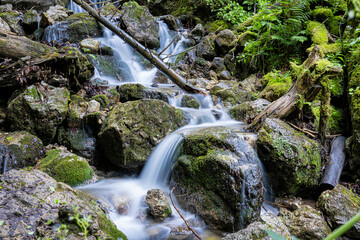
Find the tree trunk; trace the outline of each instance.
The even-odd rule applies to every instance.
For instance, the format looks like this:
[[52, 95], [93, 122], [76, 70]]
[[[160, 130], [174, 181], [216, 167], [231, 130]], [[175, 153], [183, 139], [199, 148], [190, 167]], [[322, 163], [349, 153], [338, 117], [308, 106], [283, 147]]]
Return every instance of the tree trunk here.
[[201, 90], [194, 87], [186, 83], [183, 78], [179, 75], [156, 56], [148, 49], [147, 49], [125, 32], [117, 27], [90, 6], [81, 0], [74, 0], [74, 2], [81, 6], [85, 10], [90, 14], [98, 21], [111, 30], [111, 31], [122, 39], [139, 53], [153, 64], [157, 68], [169, 77], [171, 81], [172, 81], [180, 87], [186, 91], [193, 93], [200, 93], [206, 96], [206, 93]]
[[284, 118], [290, 114], [296, 109], [298, 104], [302, 104], [305, 102], [309, 102], [313, 101], [321, 89], [320, 80], [324, 77], [330, 77], [339, 74], [341, 71], [341, 69], [334, 67], [321, 69], [317, 68], [318, 64], [321, 59], [320, 54], [320, 48], [317, 46], [315, 46], [306, 61], [300, 66], [293, 66], [293, 71], [296, 71], [296, 67], [298, 69], [296, 79], [288, 92], [284, 95], [270, 104], [261, 112], [256, 116], [249, 128], [256, 131], [261, 127], [261, 123], [264, 119], [268, 117], [279, 118]]

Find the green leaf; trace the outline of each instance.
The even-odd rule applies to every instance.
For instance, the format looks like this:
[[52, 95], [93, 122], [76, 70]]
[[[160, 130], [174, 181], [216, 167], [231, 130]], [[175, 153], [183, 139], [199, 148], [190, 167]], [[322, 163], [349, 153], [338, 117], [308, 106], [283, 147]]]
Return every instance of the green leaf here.
[[5, 139], [9, 140], [12, 140], [14, 138], [11, 137], [9, 137]]
[[52, 222], [52, 220], [50, 218], [46, 223], [46, 225], [50, 225]]
[[4, 220], [0, 220], [0, 226], [3, 226], [5, 222]]

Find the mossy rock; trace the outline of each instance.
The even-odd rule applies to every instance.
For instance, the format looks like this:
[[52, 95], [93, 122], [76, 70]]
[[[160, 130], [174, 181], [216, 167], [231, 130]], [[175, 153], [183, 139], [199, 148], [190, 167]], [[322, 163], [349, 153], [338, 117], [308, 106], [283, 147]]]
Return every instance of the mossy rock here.
[[81, 97], [77, 95], [73, 95], [72, 94], [71, 99], [69, 106], [69, 112], [67, 118], [67, 123], [70, 128], [79, 127], [83, 126], [82, 125], [82, 119], [86, 113], [88, 107], [88, 103]]
[[156, 99], [168, 102], [168, 97], [170, 97], [167, 93], [155, 90], [149, 89], [144, 86], [140, 84], [134, 84], [128, 83], [130, 84], [125, 84], [118, 87], [118, 91], [120, 95], [120, 101], [123, 102], [132, 101], [149, 98], [150, 99]]
[[106, 108], [109, 108], [110, 102], [107, 96], [103, 94], [99, 94], [101, 95], [97, 95], [91, 98], [91, 100], [95, 100], [100, 103], [101, 108], [102, 110]]
[[327, 24], [328, 28], [330, 33], [336, 35], [336, 36], [340, 36], [343, 30], [342, 28], [342, 24], [344, 24], [346, 22], [343, 16], [333, 16], [332, 18], [331, 16]]
[[1, 12], [0, 14], [0, 18], [2, 18], [9, 26], [12, 32], [16, 33], [17, 35], [21, 35], [23, 34], [23, 30], [21, 26], [20, 25], [20, 20], [22, 15], [20, 12], [16, 11], [11, 11], [7, 12]]
[[276, 71], [274, 71], [265, 75], [262, 80], [263, 85], [267, 86], [260, 92], [259, 97], [265, 99], [269, 101], [274, 101], [284, 95], [290, 88], [292, 84], [291, 76], [288, 74], [282, 74]]
[[28, 10], [24, 15], [22, 21], [23, 27], [26, 32], [31, 34], [32, 33], [38, 28], [38, 20], [39, 16], [36, 10]]
[[186, 107], [190, 108], [199, 109], [200, 107], [200, 103], [195, 99], [196, 98], [190, 95], [186, 95], [182, 97], [181, 102], [181, 107]]
[[328, 43], [328, 35], [326, 27], [323, 24], [319, 22], [313, 21], [309, 21], [307, 24], [307, 34], [310, 35], [313, 44], [318, 45], [324, 44]]
[[268, 180], [275, 194], [280, 196], [285, 195], [300, 195], [307, 196], [311, 195], [316, 188], [320, 177], [321, 163], [321, 157], [320, 155], [321, 147], [319, 143], [310, 139], [303, 134], [296, 131], [287, 124], [278, 119], [267, 118], [264, 123], [258, 134], [258, 138], [257, 143], [259, 156], [263, 163]]
[[[340, 43], [336, 43], [330, 44], [324, 43], [326, 44], [317, 45], [320, 49], [320, 55], [323, 59], [324, 58], [329, 54], [334, 54], [338, 53], [342, 51], [342, 47]], [[314, 47], [311, 47], [306, 50], [307, 54], [308, 53], [312, 52]]]
[[214, 20], [216, 21], [212, 21], [206, 24], [205, 27], [206, 27], [208, 32], [222, 31], [223, 30], [231, 28], [231, 24], [230, 23], [223, 20]]
[[259, 99], [252, 101], [248, 101], [235, 106], [229, 110], [229, 113], [232, 118], [241, 121], [247, 122], [255, 118], [264, 108], [270, 104], [270, 102], [264, 99]]
[[210, 94], [217, 97], [217, 101], [219, 98], [220, 100], [225, 106], [226, 107], [230, 107], [239, 104], [243, 103], [242, 102], [254, 100], [253, 98], [252, 100], [252, 94], [243, 89], [239, 88], [239, 83], [234, 81], [219, 81], [219, 83], [210, 89]]
[[68, 25], [67, 33], [69, 38], [68, 40], [73, 43], [77, 43], [84, 39], [88, 37], [97, 37], [101, 36], [101, 27], [97, 21], [86, 12], [84, 13], [80, 13], [74, 14], [68, 17], [65, 21]]
[[331, 8], [334, 13], [345, 13], [348, 9], [348, 1], [346, 0], [324, 0], [324, 4], [326, 4]]
[[[175, 193], [179, 202], [183, 208], [197, 214], [202, 217], [207, 224], [213, 229], [217, 229], [225, 231], [233, 231], [237, 229], [243, 224], [243, 226], [258, 219], [263, 198], [262, 179], [261, 172], [256, 154], [252, 144], [248, 142], [252, 137], [248, 135], [236, 135], [226, 128], [219, 127], [210, 129], [203, 129], [186, 134], [181, 151], [180, 155], [172, 168], [171, 181], [171, 185], [175, 187]], [[245, 195], [242, 194], [242, 190], [245, 190]], [[239, 202], [244, 203], [239, 206]]]
[[86, 159], [83, 158], [71, 153], [64, 148], [58, 148], [60, 149], [49, 150], [46, 154], [45, 158], [39, 160], [38, 164], [36, 166], [38, 169], [48, 174], [58, 181], [63, 182], [71, 186], [76, 186], [85, 183], [93, 178], [94, 172], [88, 163]]
[[331, 9], [327, 8], [315, 8], [312, 12], [311, 14], [317, 21], [322, 22], [329, 18], [333, 17], [333, 13]]
[[98, 135], [98, 144], [104, 157], [103, 161], [109, 161], [122, 168], [131, 171], [139, 171], [143, 166], [147, 158], [158, 143], [168, 134], [189, 122], [188, 118], [182, 111], [171, 106], [167, 103], [159, 100], [143, 99], [144, 100], [131, 101], [121, 104], [115, 106], [107, 116]]

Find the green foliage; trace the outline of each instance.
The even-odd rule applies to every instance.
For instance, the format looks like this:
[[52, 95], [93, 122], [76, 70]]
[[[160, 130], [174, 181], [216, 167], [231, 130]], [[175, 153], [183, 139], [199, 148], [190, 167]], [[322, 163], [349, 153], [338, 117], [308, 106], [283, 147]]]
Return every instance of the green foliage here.
[[91, 223], [92, 215], [91, 215], [80, 217], [80, 213], [78, 212], [79, 206], [73, 206], [74, 214], [70, 219], [71, 220], [75, 220], [77, 224], [80, 228], [84, 235], [84, 238], [87, 239], [87, 235], [89, 231], [90, 223]]
[[205, 0], [205, 3], [209, 6], [210, 6], [213, 12], [216, 12], [218, 17], [223, 20], [228, 21], [235, 25], [239, 24], [247, 19], [251, 14], [246, 11], [237, 1], [225, 0]]

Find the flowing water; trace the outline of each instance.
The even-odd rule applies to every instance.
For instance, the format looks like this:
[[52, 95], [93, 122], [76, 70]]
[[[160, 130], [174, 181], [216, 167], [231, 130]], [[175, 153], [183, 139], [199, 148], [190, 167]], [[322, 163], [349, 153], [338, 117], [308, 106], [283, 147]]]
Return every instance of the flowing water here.
[[[191, 117], [190, 124], [177, 130], [164, 138], [150, 155], [139, 177], [130, 177], [118, 179], [105, 179], [98, 182], [77, 188], [97, 197], [109, 211], [109, 215], [119, 229], [125, 233], [130, 240], [151, 239], [164, 239], [174, 227], [182, 226], [183, 222], [173, 208], [173, 216], [160, 223], [155, 223], [146, 219], [145, 214], [144, 197], [149, 189], [160, 188], [169, 194], [168, 182], [171, 171], [171, 166], [178, 156], [182, 143], [184, 135], [188, 132], [195, 130], [211, 128], [218, 126], [226, 126], [238, 128], [242, 123], [232, 120], [220, 104], [214, 106], [211, 96], [204, 96], [197, 94], [192, 95], [200, 102], [200, 109], [180, 108], [181, 99], [185, 93], [169, 98], [170, 104], [187, 112]], [[93, 78], [104, 80], [110, 85], [119, 85], [130, 82], [143, 84], [149, 87], [153, 82], [158, 69], [147, 69], [141, 64], [140, 57], [122, 40], [106, 28], [102, 37], [98, 38], [102, 45], [110, 46], [113, 50], [117, 66], [122, 72], [120, 81], [112, 76], [103, 75], [97, 68]], [[159, 21], [160, 29], [159, 33], [160, 47], [157, 51], [166, 62], [174, 62], [177, 54], [185, 50], [187, 39], [180, 33], [170, 31], [165, 23]], [[67, 36], [62, 33], [61, 24], [47, 29], [46, 40], [60, 40]], [[69, 8], [75, 12], [84, 12], [81, 8], [71, 1]], [[121, 216], [117, 210], [119, 198], [121, 199], [123, 210], [127, 213]], [[183, 211], [182, 214], [188, 219], [197, 219], [194, 215]], [[196, 229], [204, 234], [205, 226], [200, 224]], [[159, 88], [166, 87], [166, 85], [159, 84]], [[172, 41], [176, 37], [178, 41]]]

